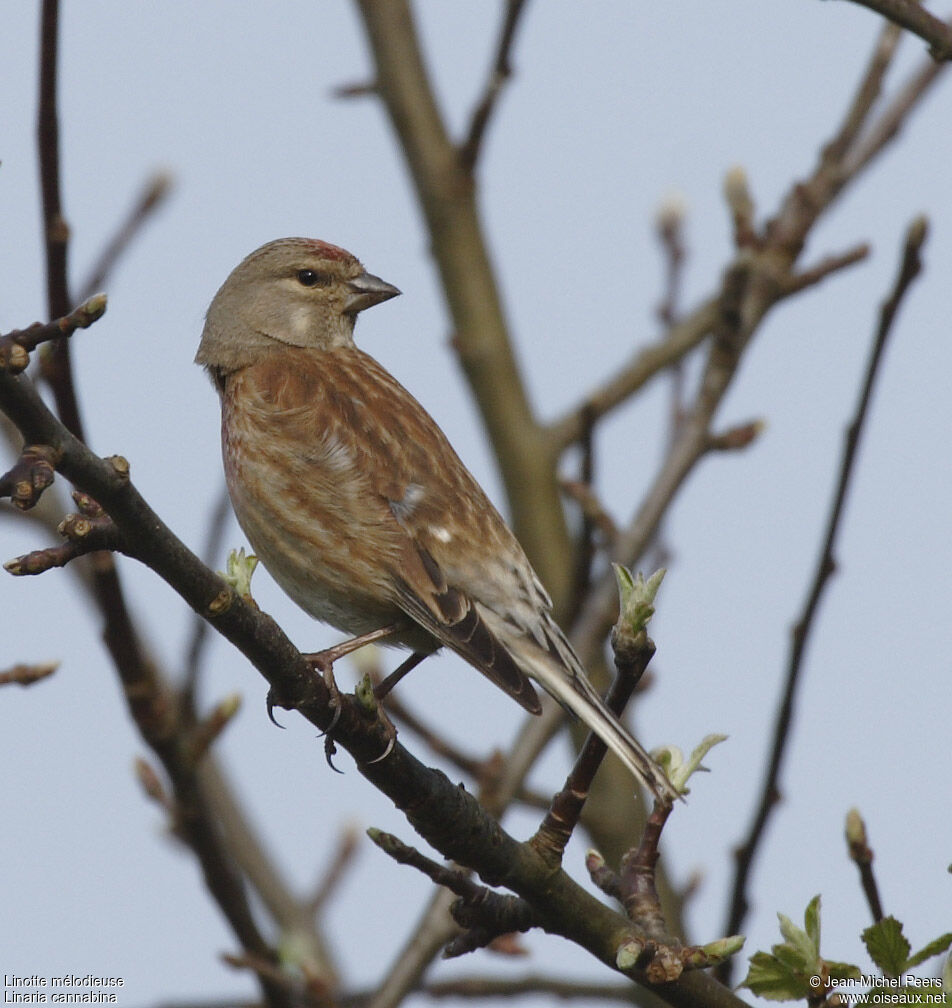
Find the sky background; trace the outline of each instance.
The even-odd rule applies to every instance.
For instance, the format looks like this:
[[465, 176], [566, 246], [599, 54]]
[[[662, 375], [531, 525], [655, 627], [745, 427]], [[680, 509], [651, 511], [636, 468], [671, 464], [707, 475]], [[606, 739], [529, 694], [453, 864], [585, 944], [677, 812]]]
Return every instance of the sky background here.
[[[721, 429], [759, 416], [767, 430], [749, 451], [705, 460], [684, 489], [665, 528], [673, 553], [654, 624], [656, 685], [636, 711], [640, 740], [691, 747], [709, 731], [730, 734], [665, 830], [667, 867], [677, 881], [703, 876], [688, 916], [695, 941], [720, 937], [735, 845], [747, 829], [759, 785], [792, 623], [803, 604], [880, 301], [892, 283], [906, 225], [919, 212], [930, 215], [925, 274], [906, 301], [885, 361], [837, 552], [839, 565], [812, 637], [778, 809], [754, 873], [746, 955], [777, 942], [776, 911], [799, 920], [809, 899], [823, 893], [823, 954], [870, 967], [858, 936], [869, 915], [842, 837], [846, 809], [857, 805], [866, 817], [885, 909], [903, 921], [915, 949], [949, 928], [952, 891], [948, 787], [952, 482], [948, 463], [952, 243], [950, 85], [943, 79], [893, 146], [813, 233], [803, 263], [870, 240], [870, 260], [775, 310], [759, 334], [717, 419]], [[126, 455], [137, 487], [182, 540], [198, 551], [221, 484], [216, 396], [193, 359], [209, 299], [242, 256], [272, 238], [300, 234], [342, 244], [404, 295], [361, 317], [356, 337], [427, 406], [490, 495], [505, 506], [474, 408], [448, 345], [449, 326], [414, 198], [382, 109], [374, 99], [337, 101], [332, 88], [370, 79], [370, 59], [351, 3], [126, 3], [63, 4], [60, 81], [64, 208], [72, 229], [71, 276], [76, 289], [146, 177], [159, 168], [174, 176], [175, 192], [111, 275], [106, 318], [72, 342], [89, 441], [98, 453]], [[675, 193], [686, 205], [685, 309], [714, 291], [732, 251], [721, 181], [733, 165], [745, 166], [762, 220], [796, 177], [804, 177], [840, 117], [880, 25], [872, 13], [844, 1], [724, 0], [715, 4], [552, 1], [530, 5], [514, 51], [515, 76], [492, 123], [479, 169], [481, 207], [517, 347], [539, 414], [555, 417], [656, 335], [663, 269], [652, 225], [660, 203]], [[127, 715], [92, 612], [66, 571], [31, 579], [0, 578], [1, 664], [60, 659], [60, 672], [41, 686], [0, 692], [0, 966], [5, 974], [97, 973], [124, 977], [123, 1005], [254, 994], [254, 985], [218, 960], [237, 946], [201, 886], [194, 862], [168, 841], [159, 810], [142, 796], [131, 766], [144, 751]], [[311, 727], [289, 714], [280, 733], [265, 718], [265, 683], [240, 655], [216, 641], [201, 697], [207, 707], [237, 690], [246, 704], [218, 747], [281, 864], [302, 890], [314, 883], [344, 823], [413, 832], [341, 755], [342, 777], [329, 772]], [[2, 14], [0, 121], [0, 331], [46, 317], [34, 134], [38, 10], [22, 1]], [[373, 985], [431, 892], [423, 877], [395, 866], [365, 842], [328, 920], [348, 983]], [[445, 118], [459, 137], [483, 84], [496, 36], [499, 4], [426, 1], [415, 6]], [[430, 660], [399, 688], [414, 707], [440, 693], [439, 720], [470, 751], [508, 743], [522, 712], [457, 659]], [[667, 399], [663, 380], [605, 424], [599, 490], [617, 519], [626, 522], [661, 458]], [[119, 560], [135, 610], [166, 668], [180, 668], [192, 621], [182, 602], [147, 569]], [[430, 977], [539, 969], [555, 955], [567, 974], [613, 978], [566, 942], [532, 935], [538, 959], [513, 964], [477, 957], [436, 965]], [[339, 639], [298, 612], [261, 570], [254, 595], [305, 651]], [[31, 523], [0, 512], [2, 560], [48, 544]], [[567, 765], [568, 748], [554, 743], [532, 780], [554, 788]], [[925, 57], [924, 44], [909, 37], [887, 84], [892, 88]], [[584, 843], [574, 841], [566, 868], [583, 880]], [[515, 815], [506, 825], [523, 837], [533, 820]], [[232, 521], [227, 547], [245, 544]]]

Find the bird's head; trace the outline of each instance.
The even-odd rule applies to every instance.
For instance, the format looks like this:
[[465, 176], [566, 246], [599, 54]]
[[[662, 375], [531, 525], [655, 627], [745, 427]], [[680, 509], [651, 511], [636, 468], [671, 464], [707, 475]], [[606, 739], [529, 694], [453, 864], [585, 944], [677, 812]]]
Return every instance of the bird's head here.
[[290, 237], [268, 243], [246, 257], [225, 280], [208, 309], [196, 362], [220, 376], [257, 361], [262, 352], [279, 345], [325, 349], [352, 344], [355, 317], [360, 311], [400, 294], [398, 289], [366, 271], [353, 255], [334, 245], [317, 240]]

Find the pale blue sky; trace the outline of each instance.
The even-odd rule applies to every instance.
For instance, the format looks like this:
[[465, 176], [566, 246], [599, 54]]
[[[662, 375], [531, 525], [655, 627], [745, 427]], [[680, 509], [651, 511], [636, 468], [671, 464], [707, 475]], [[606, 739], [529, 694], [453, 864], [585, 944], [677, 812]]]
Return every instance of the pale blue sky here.
[[[823, 893], [824, 953], [868, 966], [858, 935], [869, 917], [841, 836], [846, 809], [857, 804], [867, 818], [886, 910], [906, 922], [916, 948], [949, 927], [948, 696], [952, 631], [946, 614], [952, 489], [948, 465], [952, 225], [948, 81], [940, 84], [893, 148], [815, 231], [805, 261], [870, 240], [870, 260], [773, 312], [718, 418], [722, 427], [762, 416], [767, 431], [748, 453], [706, 461], [684, 489], [667, 526], [675, 552], [655, 623], [657, 685], [636, 713], [642, 742], [690, 747], [709, 731], [730, 735], [666, 830], [668, 867], [678, 880], [704, 872], [690, 915], [695, 940], [719, 937], [735, 845], [751, 817], [792, 621], [801, 606], [879, 302], [892, 280], [904, 228], [916, 213], [931, 216], [925, 275], [907, 301], [886, 359], [838, 553], [840, 566], [815, 631], [783, 782], [786, 800], [775, 818], [755, 874], [747, 953], [777, 941], [776, 910], [798, 919], [811, 896]], [[468, 395], [447, 344], [448, 327], [419, 216], [386, 120], [375, 100], [334, 101], [333, 87], [369, 78], [369, 60], [349, 2], [130, 5], [109, 0], [93, 5], [64, 4], [61, 85], [62, 143], [73, 280], [77, 284], [148, 172], [164, 167], [176, 177], [175, 194], [111, 277], [107, 317], [73, 342], [87, 426], [95, 450], [127, 456], [137, 486], [184, 541], [198, 549], [219, 484], [218, 403], [192, 359], [208, 301], [233, 265], [264, 240], [299, 233], [342, 244], [405, 294], [361, 318], [357, 338], [424, 402], [494, 499], [503, 503]], [[731, 250], [721, 179], [733, 164], [745, 166], [761, 214], [771, 213], [793, 177], [804, 177], [846, 103], [879, 26], [873, 14], [847, 3], [777, 0], [651, 3], [533, 3], [514, 51], [517, 75], [499, 107], [480, 166], [481, 202], [514, 333], [540, 414], [557, 415], [642, 343], [655, 338], [662, 269], [651, 224], [660, 200], [677, 191], [688, 206], [685, 307], [712, 292]], [[0, 664], [60, 658], [63, 667], [46, 685], [0, 693], [2, 971], [17, 973], [93, 972], [125, 977], [124, 1006], [254, 990], [217, 959], [236, 945], [201, 888], [194, 863], [167, 842], [158, 810], [143, 798], [130, 769], [144, 748], [129, 723], [94, 620], [64, 571], [33, 580], [0, 579], [5, 634]], [[319, 873], [342, 821], [412, 832], [342, 757], [343, 779], [328, 772], [311, 729], [288, 714], [284, 733], [267, 724], [262, 679], [228, 646], [216, 644], [203, 698], [208, 704], [239, 690], [246, 705], [221, 745], [277, 856], [303, 888]], [[0, 51], [7, 78], [0, 106], [0, 329], [21, 327], [44, 315], [34, 134], [38, 12], [23, 2], [5, 11]], [[373, 984], [430, 892], [422, 878], [393, 866], [367, 844], [331, 915], [339, 955], [354, 985]], [[417, 5], [442, 106], [457, 134], [484, 79], [499, 5], [426, 2]], [[422, 708], [437, 679], [453, 699], [437, 712], [468, 750], [506, 743], [521, 712], [457, 660], [427, 663], [400, 688]], [[606, 426], [601, 493], [620, 521], [631, 513], [659, 458], [665, 402], [663, 382]], [[136, 611], [169, 668], [180, 662], [190, 620], [181, 602], [148, 571], [121, 561]], [[257, 600], [308, 650], [338, 638], [297, 612], [262, 572], [254, 581]], [[528, 944], [580, 974], [612, 978], [559, 940], [535, 937]], [[41, 545], [31, 523], [0, 518], [2, 559]], [[565, 745], [553, 746], [535, 781], [554, 787], [566, 762]], [[434, 977], [502, 967], [480, 957], [435, 968]], [[907, 39], [891, 87], [924, 56], [923, 44]], [[566, 867], [582, 878], [583, 843], [573, 844]], [[232, 524], [228, 546], [245, 542]]]

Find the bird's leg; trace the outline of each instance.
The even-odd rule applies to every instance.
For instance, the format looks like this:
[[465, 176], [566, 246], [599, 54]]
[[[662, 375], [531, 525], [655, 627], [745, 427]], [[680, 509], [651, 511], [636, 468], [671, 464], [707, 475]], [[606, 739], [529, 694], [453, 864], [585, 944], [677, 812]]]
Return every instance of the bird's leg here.
[[[325, 757], [331, 768], [337, 770], [332, 761], [335, 749], [333, 731], [341, 715], [340, 692], [333, 675], [333, 666], [335, 661], [366, 645], [388, 636], [398, 629], [395, 623], [352, 638], [332, 647], [319, 652], [302, 654], [303, 658], [314, 668], [319, 670], [330, 695], [330, 702], [334, 710], [333, 720], [325, 732]], [[389, 753], [391, 746], [384, 755]]]
[[379, 701], [386, 697], [401, 680], [427, 657], [427, 653], [419, 652], [413, 652], [391, 673], [380, 682], [374, 689], [374, 696]]
[[386, 637], [395, 632], [399, 628], [395, 623], [352, 638], [330, 648], [314, 653], [303, 654], [304, 659], [322, 671], [326, 675], [327, 668], [332, 666], [335, 661], [366, 645]]
[[332, 647], [319, 652], [302, 654], [303, 658], [314, 668], [320, 670], [326, 686], [331, 696], [331, 701], [338, 709], [338, 713], [335, 722], [339, 716], [339, 690], [333, 676], [333, 666], [335, 661], [366, 645], [374, 642], [393, 633], [397, 628], [397, 624], [391, 624], [386, 626], [352, 638]]

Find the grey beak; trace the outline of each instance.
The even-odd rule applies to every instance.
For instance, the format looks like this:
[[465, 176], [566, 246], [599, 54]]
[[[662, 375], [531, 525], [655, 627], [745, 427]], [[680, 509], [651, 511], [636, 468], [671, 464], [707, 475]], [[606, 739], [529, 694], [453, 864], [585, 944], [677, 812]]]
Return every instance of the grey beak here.
[[344, 310], [344, 314], [354, 314], [401, 294], [399, 289], [374, 275], [365, 272], [347, 282], [351, 292], [346, 299]]

